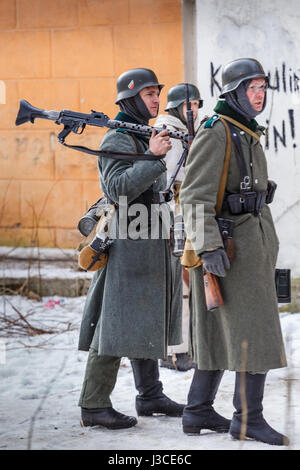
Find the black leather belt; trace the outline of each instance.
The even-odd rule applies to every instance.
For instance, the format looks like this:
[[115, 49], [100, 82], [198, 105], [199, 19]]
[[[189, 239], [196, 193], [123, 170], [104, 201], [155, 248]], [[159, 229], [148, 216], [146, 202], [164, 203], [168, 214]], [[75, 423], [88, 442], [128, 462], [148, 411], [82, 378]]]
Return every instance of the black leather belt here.
[[161, 204], [165, 203], [167, 199], [165, 194], [162, 192], [154, 192], [151, 187], [138, 196], [137, 198], [130, 202], [130, 206], [134, 204], [143, 204], [148, 207], [150, 207], [152, 203], [153, 204]]

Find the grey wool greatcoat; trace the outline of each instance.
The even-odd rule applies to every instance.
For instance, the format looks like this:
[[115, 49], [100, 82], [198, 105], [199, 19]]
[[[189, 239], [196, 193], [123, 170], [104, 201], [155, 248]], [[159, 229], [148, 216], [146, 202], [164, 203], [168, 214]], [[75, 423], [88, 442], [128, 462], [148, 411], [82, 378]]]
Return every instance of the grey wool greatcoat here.
[[[235, 256], [225, 278], [219, 278], [224, 306], [212, 311], [206, 310], [203, 282], [202, 266], [190, 270], [191, 290], [191, 353], [199, 368], [203, 370], [224, 370], [261, 372], [286, 366], [286, 362], [279, 317], [274, 278], [274, 273], [279, 245], [269, 206], [265, 204], [260, 214], [246, 213], [239, 215], [233, 215], [226, 210], [222, 210], [220, 217], [233, 219], [235, 223], [233, 235], [235, 246]], [[204, 204], [204, 244], [195, 250], [197, 255], [208, 249], [224, 247], [215, 218], [216, 198], [224, 162], [226, 143], [226, 132], [223, 123], [216, 117], [213, 124], [212, 120], [200, 128], [192, 144], [185, 169], [185, 178], [181, 187], [180, 204]], [[235, 127], [240, 137], [248, 173], [250, 177], [253, 190], [266, 190], [268, 177], [266, 159], [260, 142], [250, 135]], [[226, 191], [230, 193], [238, 193], [240, 177], [234, 146], [232, 141], [229, 170]], [[192, 218], [184, 210], [184, 218], [187, 235], [195, 246], [195, 239], [192, 233]], [[262, 135], [262, 128], [257, 128], [256, 133]]]
[[[105, 267], [95, 273], [88, 292], [84, 310], [79, 339], [79, 350], [87, 350], [91, 347], [97, 350], [99, 355], [135, 358], [156, 359], [166, 357], [168, 344], [178, 344], [182, 342], [181, 327], [181, 309], [171, 310], [171, 267], [169, 239], [115, 239], [109, 250], [108, 262]], [[99, 164], [101, 187], [105, 196], [117, 204], [120, 196], [127, 196], [129, 204], [133, 201], [152, 185], [155, 192], [164, 189], [166, 185], [166, 165], [161, 161], [141, 161], [118, 160], [100, 157]], [[150, 153], [146, 142], [137, 136], [139, 149], [131, 135], [121, 131], [109, 130], [103, 140], [100, 148], [105, 151], [131, 153], [141, 152]]]

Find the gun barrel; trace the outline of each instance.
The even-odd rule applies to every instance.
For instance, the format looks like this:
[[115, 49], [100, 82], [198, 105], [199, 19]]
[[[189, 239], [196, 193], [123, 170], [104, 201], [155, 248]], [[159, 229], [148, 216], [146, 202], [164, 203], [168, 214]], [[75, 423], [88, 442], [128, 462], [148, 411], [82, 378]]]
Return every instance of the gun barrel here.
[[188, 133], [181, 131], [172, 130], [167, 128], [158, 128], [140, 124], [131, 123], [123, 121], [113, 120], [107, 120], [107, 126], [113, 128], [122, 128], [131, 130], [137, 133], [146, 135], [151, 136], [153, 129], [158, 133], [162, 132], [162, 131], [166, 130], [171, 138], [179, 139], [183, 141], [188, 141]]
[[20, 106], [16, 120], [15, 124], [18, 126], [23, 124], [27, 122], [31, 122], [33, 123], [35, 118], [40, 118], [45, 119], [52, 120], [56, 121], [60, 116], [60, 112], [52, 110], [48, 111], [34, 107], [28, 101], [24, 100], [20, 100]]

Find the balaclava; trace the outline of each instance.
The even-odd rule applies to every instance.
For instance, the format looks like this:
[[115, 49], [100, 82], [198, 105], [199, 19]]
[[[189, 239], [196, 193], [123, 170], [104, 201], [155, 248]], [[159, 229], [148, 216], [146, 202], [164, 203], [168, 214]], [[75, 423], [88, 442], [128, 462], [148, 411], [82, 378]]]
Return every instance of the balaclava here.
[[252, 107], [246, 94], [247, 89], [253, 79], [249, 79], [244, 81], [234, 90], [230, 92], [224, 94], [224, 98], [229, 106], [243, 116], [248, 120], [253, 119], [264, 110], [266, 105], [267, 97], [266, 92], [265, 94], [264, 103], [261, 111], [257, 111]]
[[121, 100], [118, 104], [119, 104], [121, 111], [132, 117], [134, 119], [140, 124], [147, 125], [150, 119], [154, 117], [150, 113], [147, 107], [142, 99], [139, 94], [135, 95], [135, 96]]
[[183, 107], [184, 103], [181, 103], [180, 105], [175, 108], [170, 108], [167, 113], [179, 119], [184, 125], [185, 127], [187, 124], [187, 122], [184, 116], [183, 111]]

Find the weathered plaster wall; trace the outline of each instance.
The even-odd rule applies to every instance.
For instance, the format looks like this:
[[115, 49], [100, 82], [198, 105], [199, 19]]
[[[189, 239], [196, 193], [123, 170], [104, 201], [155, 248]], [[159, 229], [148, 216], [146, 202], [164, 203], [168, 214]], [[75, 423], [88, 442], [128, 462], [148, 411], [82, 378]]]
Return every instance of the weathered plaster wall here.
[[195, 55], [197, 63], [197, 81], [204, 99], [204, 113], [210, 115], [219, 95], [221, 83], [221, 66], [230, 60], [242, 57], [253, 57], [259, 60], [270, 77], [272, 87], [268, 92], [268, 102], [265, 111], [257, 117], [258, 122], [268, 128], [268, 139], [263, 138], [262, 143], [266, 150], [270, 179], [274, 179], [279, 184], [272, 210], [278, 234], [281, 242], [278, 267], [291, 267], [294, 276], [300, 276], [300, 98], [300, 55], [299, 51], [300, 37], [300, 2], [296, 0], [286, 2], [282, 0], [253, 0], [249, 2], [238, 0], [196, 0], [196, 40]]
[[[99, 198], [100, 190], [96, 158], [67, 149], [58, 144], [56, 137], [61, 128], [49, 121], [37, 120], [34, 126], [30, 123], [20, 127], [14, 127], [20, 99], [26, 99], [37, 107], [48, 109], [68, 109], [86, 112], [95, 109], [114, 117], [118, 109], [114, 104], [116, 93], [116, 78], [127, 69], [137, 67], [147, 67], [153, 69], [166, 86], [162, 93], [161, 109], [165, 106], [167, 89], [183, 79], [181, 0], [0, 0], [0, 40], [1, 44], [0, 63], [0, 245], [40, 246], [74, 248], [79, 241], [79, 233], [76, 229], [77, 222], [88, 206]], [[78, 144], [98, 148], [105, 131], [93, 128], [85, 132], [83, 136], [71, 138]], [[4, 87], [6, 91], [6, 103], [3, 98]]]

